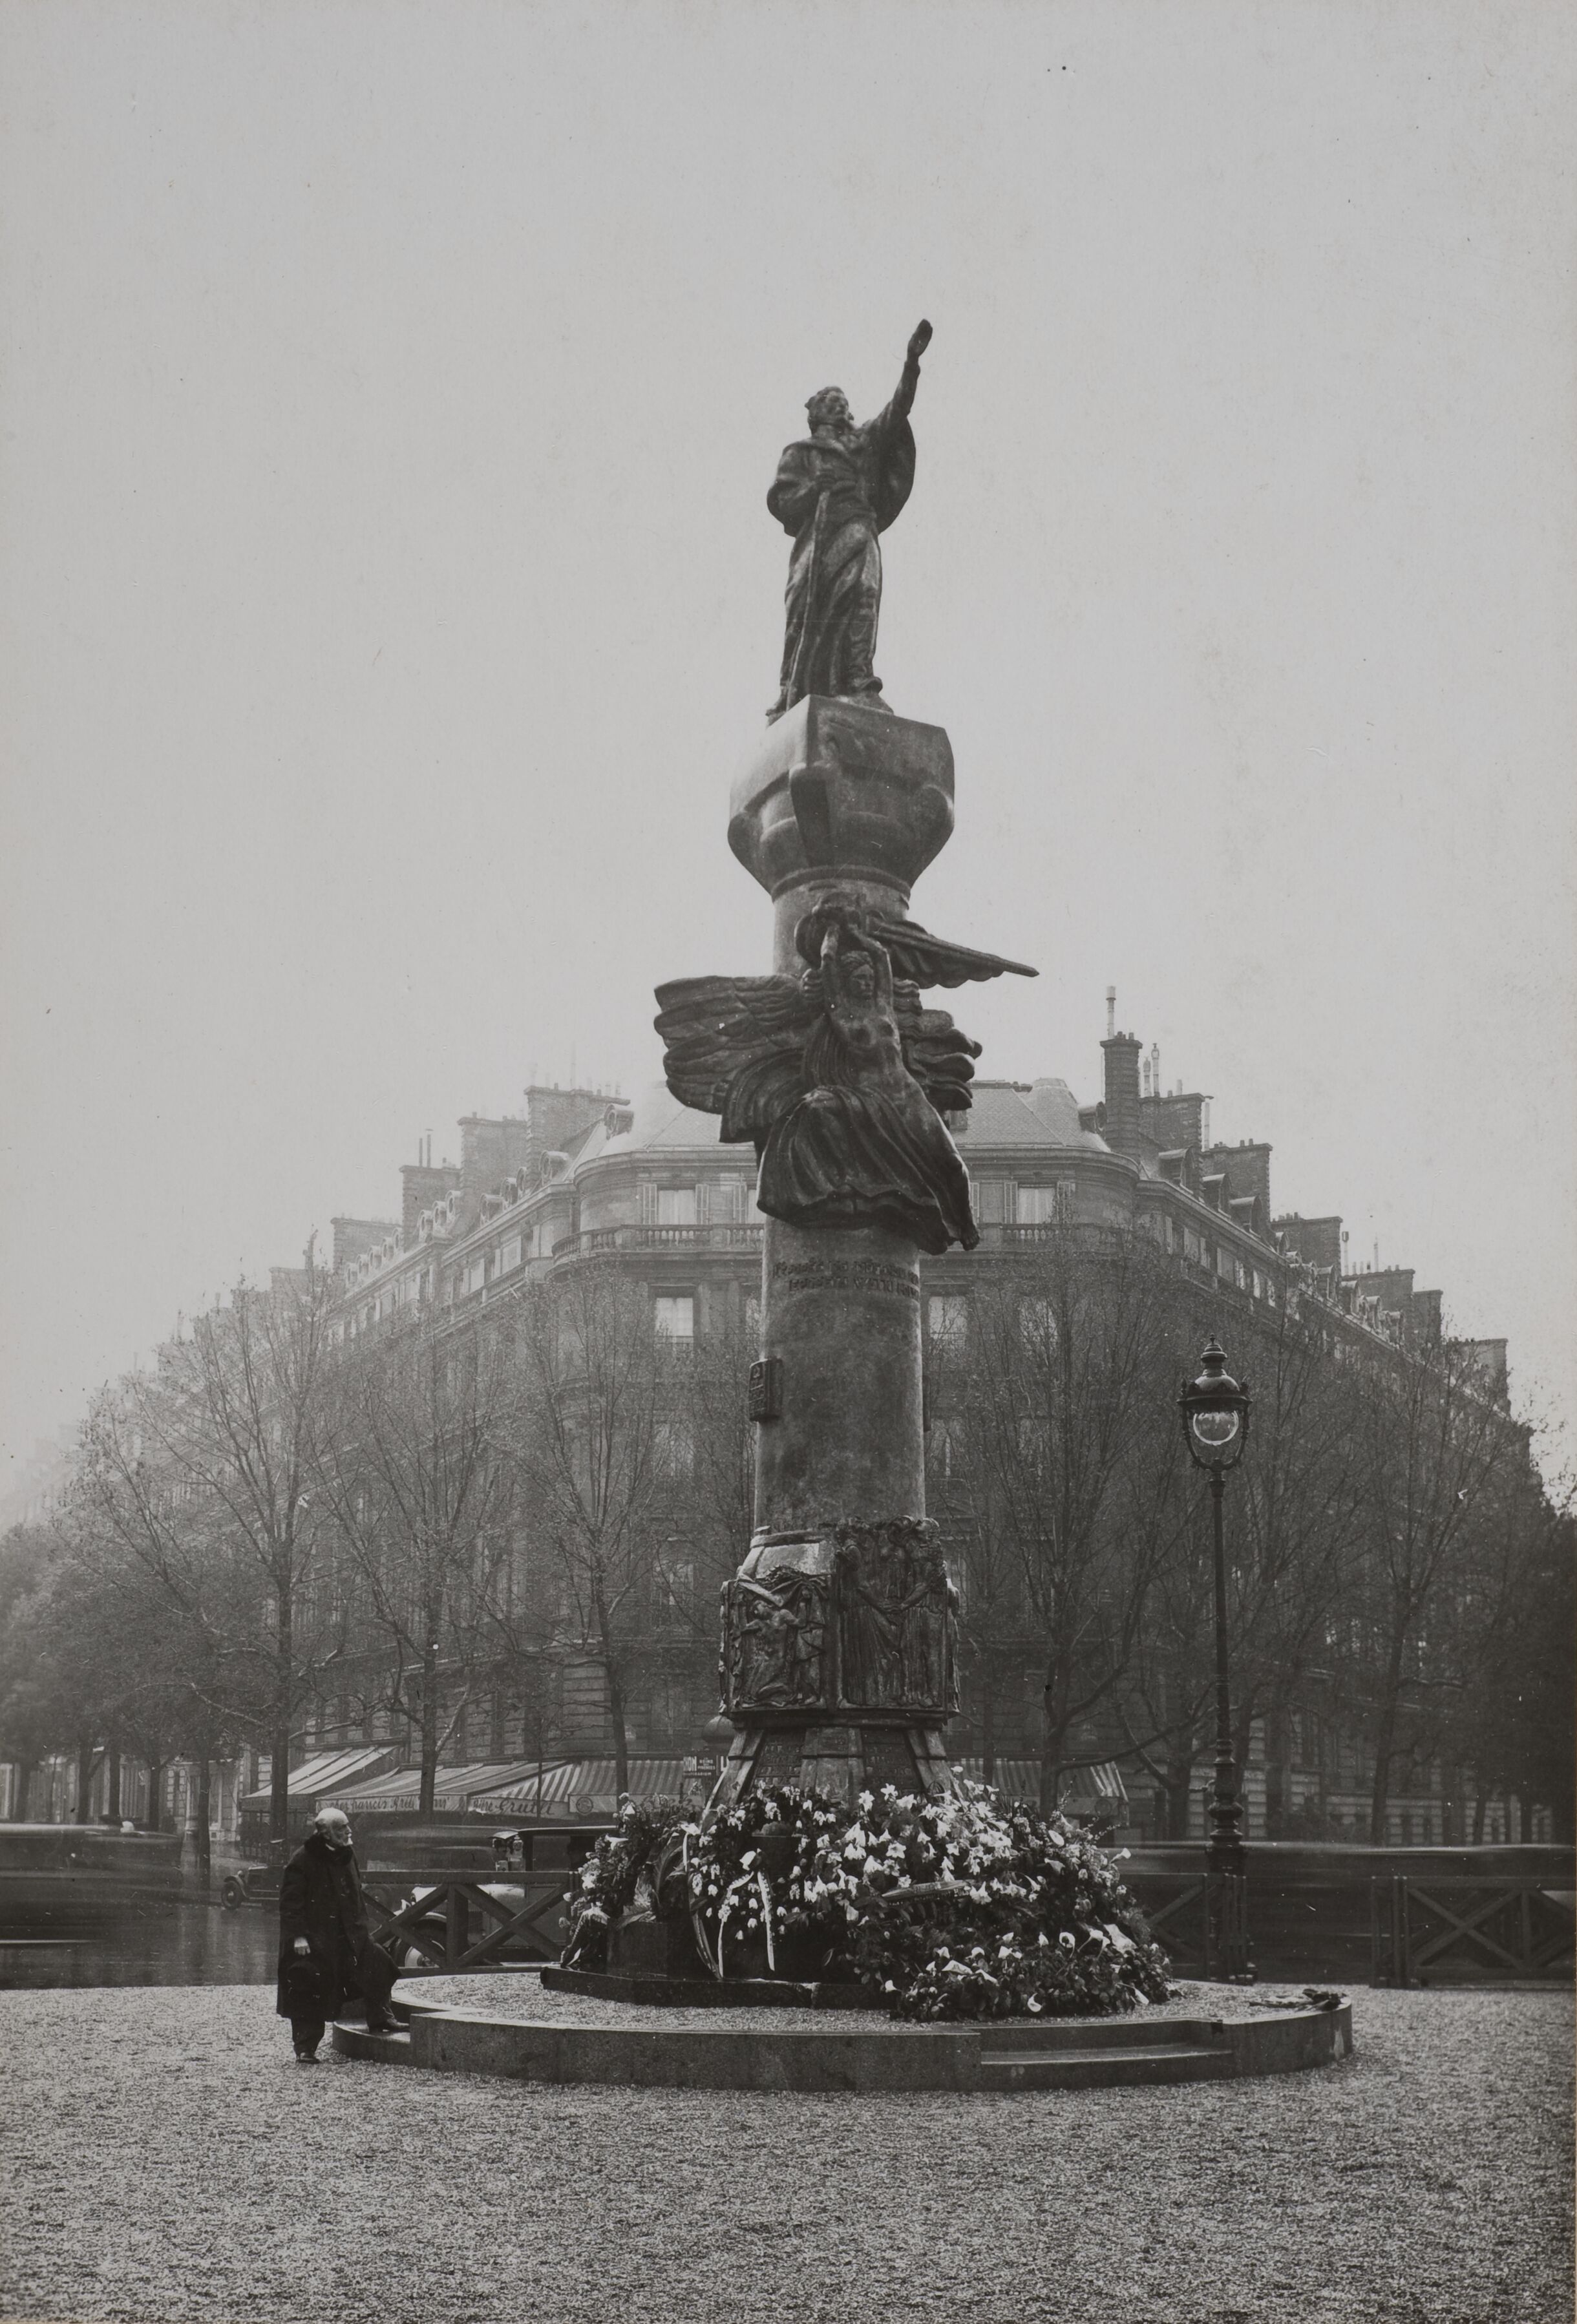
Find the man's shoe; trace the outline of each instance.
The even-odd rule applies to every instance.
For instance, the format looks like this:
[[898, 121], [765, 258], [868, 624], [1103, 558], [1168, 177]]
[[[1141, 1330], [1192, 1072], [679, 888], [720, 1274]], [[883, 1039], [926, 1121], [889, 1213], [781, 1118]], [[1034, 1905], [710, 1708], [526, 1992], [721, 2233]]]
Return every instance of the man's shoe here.
[[295, 2052], [296, 2063], [302, 2066], [315, 2065], [320, 2062], [316, 2048], [309, 2049], [302, 2047], [298, 2047]]
[[403, 2030], [397, 2019], [391, 2015], [383, 2015], [375, 2018], [369, 2016], [366, 2022], [366, 2030], [370, 2034], [383, 2036], [397, 2034]]

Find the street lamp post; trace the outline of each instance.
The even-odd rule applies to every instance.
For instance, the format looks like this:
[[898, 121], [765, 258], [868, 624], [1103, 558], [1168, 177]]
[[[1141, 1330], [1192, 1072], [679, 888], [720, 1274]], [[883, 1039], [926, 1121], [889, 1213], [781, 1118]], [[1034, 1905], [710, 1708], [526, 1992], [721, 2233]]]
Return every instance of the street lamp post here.
[[1225, 1477], [1241, 1461], [1248, 1433], [1250, 1400], [1247, 1387], [1227, 1373], [1223, 1351], [1213, 1338], [1204, 1351], [1199, 1377], [1184, 1387], [1178, 1401], [1189, 1457], [1209, 1476], [1213, 1507], [1217, 1736], [1214, 1786], [1206, 1849], [1206, 1973], [1234, 1982], [1253, 1981], [1247, 1922], [1246, 1851], [1231, 1720], [1223, 1506]]

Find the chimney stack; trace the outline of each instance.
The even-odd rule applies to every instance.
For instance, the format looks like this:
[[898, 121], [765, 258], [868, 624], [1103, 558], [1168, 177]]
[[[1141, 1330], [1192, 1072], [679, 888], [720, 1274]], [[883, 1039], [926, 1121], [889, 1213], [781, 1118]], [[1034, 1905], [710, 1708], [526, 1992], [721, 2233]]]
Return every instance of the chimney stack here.
[[1109, 985], [1106, 991], [1107, 1026], [1106, 1037], [1109, 1041], [1115, 1033], [1115, 1012], [1116, 989], [1114, 985]]
[[[1102, 1044], [1104, 1065], [1105, 1139], [1115, 1153], [1136, 1155], [1143, 1135], [1140, 1093], [1140, 1042], [1135, 1035], [1111, 1033]], [[1114, 995], [1109, 994], [1109, 1008], [1114, 1012]]]

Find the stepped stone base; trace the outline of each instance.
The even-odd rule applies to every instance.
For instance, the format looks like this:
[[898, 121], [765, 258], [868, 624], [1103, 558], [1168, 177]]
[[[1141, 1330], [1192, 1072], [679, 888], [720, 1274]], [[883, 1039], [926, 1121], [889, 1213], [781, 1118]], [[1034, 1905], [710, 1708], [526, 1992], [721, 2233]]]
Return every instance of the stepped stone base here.
[[410, 2015], [409, 2034], [377, 2038], [358, 2025], [336, 2025], [332, 2045], [340, 2054], [366, 2061], [558, 2083], [798, 2091], [878, 2090], [1019, 2091], [1194, 2082], [1293, 2071], [1334, 2062], [1352, 2052], [1351, 2008], [1267, 2009], [1223, 2018], [1143, 2015], [1118, 2019], [1032, 2021], [917, 2027], [874, 2021], [752, 2026], [742, 2011], [706, 2026], [646, 2021], [605, 2027], [553, 2015], [550, 1994], [536, 1995], [536, 2013], [508, 2017], [434, 2003], [418, 1980], [399, 1987], [399, 2006]]
[[656, 2007], [870, 2009], [871, 1998], [859, 1984], [823, 1979], [799, 1980], [769, 1978], [731, 1978], [724, 1981], [696, 1975], [682, 1976], [635, 1971], [589, 1971], [549, 1966], [541, 1970], [542, 1988]]

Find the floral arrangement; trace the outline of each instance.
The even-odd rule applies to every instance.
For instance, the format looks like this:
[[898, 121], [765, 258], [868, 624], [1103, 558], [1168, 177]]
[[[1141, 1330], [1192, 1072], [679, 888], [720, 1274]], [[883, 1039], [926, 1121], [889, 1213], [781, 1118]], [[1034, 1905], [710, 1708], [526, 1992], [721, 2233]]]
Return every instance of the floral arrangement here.
[[659, 1861], [674, 1833], [687, 1827], [686, 1811], [674, 1799], [659, 1796], [639, 1802], [626, 1797], [622, 1800], [614, 1831], [602, 1836], [576, 1876], [576, 1885], [566, 1892], [570, 1932], [561, 1955], [562, 1965], [587, 1969], [601, 1968], [606, 1957], [609, 1933], [616, 1921], [635, 1904], [643, 1879], [654, 1889]]
[[919, 2019], [1116, 2013], [1167, 1997], [1167, 1964], [1110, 1857], [1058, 1816], [1045, 1817], [977, 1784], [942, 1796], [862, 1792], [852, 1820], [845, 1801], [823, 1794], [765, 1790], [724, 1810], [685, 1843], [685, 1872], [693, 1924], [714, 1975], [853, 1975], [897, 2016]]

